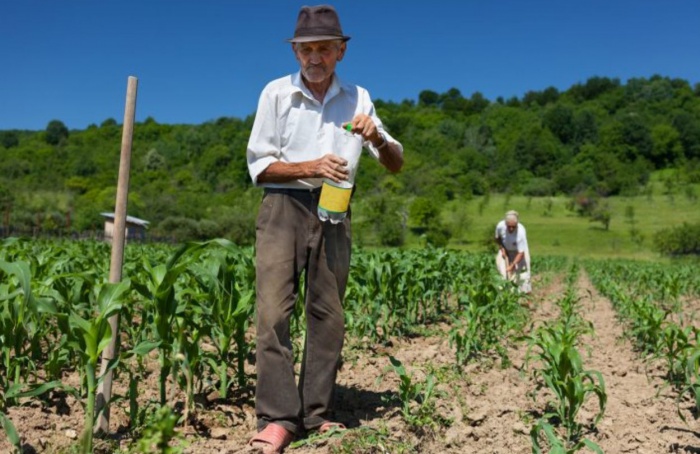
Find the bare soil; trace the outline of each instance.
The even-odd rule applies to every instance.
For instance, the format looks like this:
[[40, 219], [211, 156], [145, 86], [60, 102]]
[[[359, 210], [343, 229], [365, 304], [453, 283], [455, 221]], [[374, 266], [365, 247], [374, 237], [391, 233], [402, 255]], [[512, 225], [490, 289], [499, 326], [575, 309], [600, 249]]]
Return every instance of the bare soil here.
[[[524, 342], [513, 342], [508, 351], [510, 364], [504, 364], [497, 358], [488, 358], [468, 366], [461, 374], [454, 371], [455, 354], [448, 341], [448, 326], [430, 327], [426, 335], [393, 340], [392, 345], [366, 349], [346, 348], [343, 366], [338, 376], [337, 419], [351, 429], [341, 435], [320, 439], [312, 437], [285, 451], [290, 454], [327, 453], [362, 437], [374, 440], [374, 446], [344, 452], [378, 453], [383, 452], [511, 454], [532, 452], [529, 430], [545, 408], [548, 395], [542, 392], [534, 399], [529, 396], [536, 384], [524, 365], [527, 347]], [[688, 421], [687, 425], [678, 417], [675, 392], [664, 385], [661, 368], [646, 365], [623, 336], [624, 329], [617, 321], [611, 304], [594, 289], [585, 273], [581, 273], [577, 286], [585, 318], [593, 324], [595, 335], [584, 338], [582, 352], [586, 368], [600, 371], [604, 377], [608, 396], [606, 412], [596, 430], [586, 435], [608, 453], [700, 453], [700, 427], [689, 411], [691, 404], [683, 400], [680, 407]], [[196, 412], [187, 426], [182, 429], [188, 444], [185, 452], [221, 454], [251, 452], [246, 443], [255, 432], [253, 389], [238, 391], [230, 399], [220, 399], [213, 394], [198, 400]], [[9, 415], [22, 437], [24, 453], [74, 453], [85, 415], [80, 403], [69, 395], [54, 393], [45, 400], [30, 399], [25, 405], [9, 408]], [[389, 354], [401, 360], [417, 383], [433, 372], [440, 382], [435, 416], [451, 421], [435, 430], [411, 431], [401, 413], [401, 402], [397, 399], [398, 377], [389, 369]], [[534, 326], [558, 316], [555, 301], [563, 296], [564, 286], [559, 278], [534, 281], [530, 304]], [[113, 452], [119, 447], [126, 450], [132, 440], [128, 431], [127, 402], [112, 405], [111, 421], [112, 435], [106, 440], [96, 440], [96, 452]], [[157, 374], [153, 373], [139, 384], [142, 402], [157, 399]], [[597, 402], [591, 400], [580, 415], [583, 421], [590, 420], [597, 409]], [[126, 394], [125, 377], [121, 376], [115, 386], [116, 394]], [[11, 452], [11, 446], [3, 438], [0, 442], [0, 453]], [[77, 386], [77, 374], [65, 375], [73, 386]]]

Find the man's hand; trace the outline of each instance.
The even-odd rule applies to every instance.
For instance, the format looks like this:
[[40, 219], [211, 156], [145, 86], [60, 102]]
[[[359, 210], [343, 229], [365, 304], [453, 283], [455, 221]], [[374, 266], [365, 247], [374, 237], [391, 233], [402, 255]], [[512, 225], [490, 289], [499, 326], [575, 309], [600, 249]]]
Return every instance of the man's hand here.
[[280, 161], [274, 162], [259, 174], [257, 181], [259, 183], [283, 183], [299, 179], [312, 178], [327, 178], [337, 183], [348, 179], [347, 160], [333, 154], [328, 154], [318, 159], [297, 163], [285, 163]]
[[352, 132], [360, 134], [363, 138], [363, 140], [369, 141], [376, 147], [382, 145], [384, 139], [380, 134], [373, 120], [367, 115], [363, 114], [359, 114], [354, 117], [352, 121], [343, 125], [343, 127], [349, 124], [352, 128]]
[[385, 138], [378, 130], [372, 118], [365, 114], [359, 114], [354, 117], [352, 121], [343, 125], [343, 127], [351, 124], [352, 132], [361, 134], [365, 141], [370, 141], [374, 147], [379, 150], [379, 162], [392, 173], [399, 172], [403, 165], [403, 156], [400, 148], [392, 142], [385, 142]]
[[318, 178], [327, 178], [337, 183], [341, 181], [346, 181], [349, 176], [349, 172], [347, 168], [348, 161], [334, 154], [328, 154], [318, 159], [310, 162], [311, 170], [311, 177]]

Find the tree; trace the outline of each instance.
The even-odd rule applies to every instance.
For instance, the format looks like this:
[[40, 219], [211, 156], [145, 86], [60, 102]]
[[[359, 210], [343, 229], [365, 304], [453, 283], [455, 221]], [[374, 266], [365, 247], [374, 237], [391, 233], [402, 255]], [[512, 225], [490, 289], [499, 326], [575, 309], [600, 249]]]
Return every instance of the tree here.
[[683, 156], [683, 147], [680, 141], [680, 134], [674, 127], [668, 124], [658, 124], [653, 126], [651, 132], [652, 144], [652, 150], [650, 159], [657, 169], [664, 168], [673, 164]]
[[477, 91], [478, 92], [474, 92], [469, 100], [469, 114], [477, 114], [483, 112], [490, 104], [489, 100], [484, 97], [483, 94]]
[[424, 90], [419, 93], [419, 105], [424, 106], [434, 106], [438, 104], [440, 96], [437, 92], [430, 90]]
[[2, 220], [2, 224], [6, 230], [9, 226], [10, 214], [14, 201], [14, 196], [8, 187], [1, 183], [0, 184], [0, 212], [3, 216]]
[[8, 149], [14, 147], [16, 147], [19, 143], [19, 139], [17, 131], [0, 131], [0, 144], [4, 147]]
[[148, 170], [154, 171], [157, 170], [162, 170], [166, 168], [166, 159], [159, 153], [157, 149], [153, 148], [148, 151], [144, 157], [144, 167]]
[[46, 130], [45, 141], [49, 144], [54, 145], [58, 145], [62, 141], [68, 138], [69, 134], [68, 128], [59, 120], [53, 120], [48, 123]]
[[546, 111], [543, 117], [543, 122], [545, 127], [549, 128], [552, 132], [562, 143], [567, 144], [573, 141], [575, 134], [574, 114], [572, 109], [568, 106], [560, 104], [557, 104]]

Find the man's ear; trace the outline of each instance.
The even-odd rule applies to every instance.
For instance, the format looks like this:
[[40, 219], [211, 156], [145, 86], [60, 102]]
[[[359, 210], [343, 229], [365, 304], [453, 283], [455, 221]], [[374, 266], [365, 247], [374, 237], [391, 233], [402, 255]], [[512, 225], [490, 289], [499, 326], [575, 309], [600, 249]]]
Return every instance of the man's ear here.
[[342, 42], [340, 45], [338, 54], [337, 59], [338, 62], [342, 60], [346, 51], [347, 47], [347, 46], [346, 42]]

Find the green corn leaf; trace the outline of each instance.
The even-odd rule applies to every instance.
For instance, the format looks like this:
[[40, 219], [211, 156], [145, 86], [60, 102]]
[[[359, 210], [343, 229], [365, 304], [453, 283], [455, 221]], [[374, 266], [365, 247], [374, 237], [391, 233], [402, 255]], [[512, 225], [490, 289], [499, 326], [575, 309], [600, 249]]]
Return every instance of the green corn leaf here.
[[144, 356], [160, 346], [161, 342], [157, 341], [142, 341], [131, 350], [134, 353], [140, 356]]
[[602, 450], [599, 445], [588, 439], [584, 439], [583, 441], [584, 445], [593, 451], [598, 454], [605, 454]]
[[14, 425], [10, 419], [4, 413], [0, 412], [0, 424], [5, 432], [10, 443], [15, 448], [17, 452], [21, 452], [21, 441], [18, 433]]

